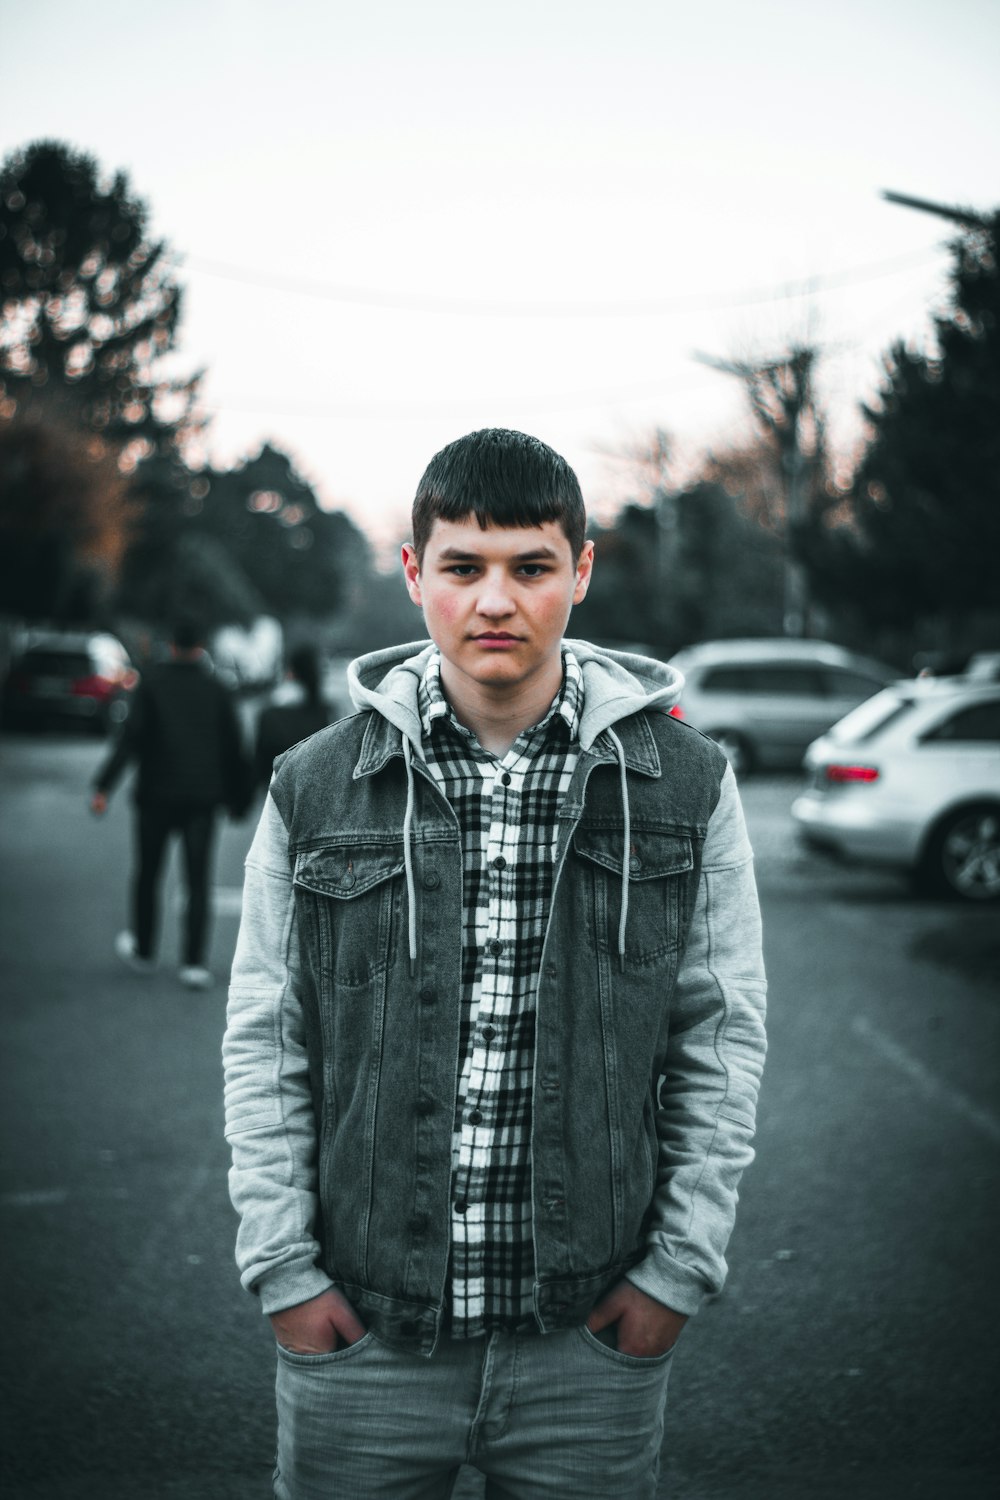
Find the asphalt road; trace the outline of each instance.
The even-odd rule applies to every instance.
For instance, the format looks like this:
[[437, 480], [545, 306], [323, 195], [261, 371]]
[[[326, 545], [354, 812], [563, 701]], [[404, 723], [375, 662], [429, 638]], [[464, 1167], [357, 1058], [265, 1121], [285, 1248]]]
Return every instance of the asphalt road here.
[[[758, 856], [771, 987], [771, 1048], [761, 1109], [757, 1161], [746, 1178], [726, 1291], [687, 1328], [673, 1366], [662, 1494], [676, 1500], [962, 1499], [996, 1494], [998, 1337], [995, 1214], [1000, 1118], [996, 1106], [1000, 944], [996, 914], [913, 900], [898, 879], [831, 868], [796, 850], [787, 815], [794, 779], [749, 780], [743, 792]], [[239, 1285], [231, 1257], [235, 1221], [226, 1195], [219, 1056], [225, 992], [186, 993], [169, 965], [142, 982], [115, 964], [110, 942], [124, 922], [130, 822], [124, 794], [100, 824], [86, 812], [85, 788], [101, 747], [85, 740], [17, 736], [0, 739], [0, 940], [5, 1067], [0, 1098], [5, 1145], [0, 1192], [5, 1313], [2, 1364], [3, 1494], [27, 1500], [266, 1500], [273, 1447], [271, 1335]], [[235, 939], [242, 860], [250, 823], [222, 831], [211, 966], [224, 977]], [[176, 959], [178, 920], [170, 884], [163, 954]], [[471, 1475], [459, 1493], [482, 1493]]]

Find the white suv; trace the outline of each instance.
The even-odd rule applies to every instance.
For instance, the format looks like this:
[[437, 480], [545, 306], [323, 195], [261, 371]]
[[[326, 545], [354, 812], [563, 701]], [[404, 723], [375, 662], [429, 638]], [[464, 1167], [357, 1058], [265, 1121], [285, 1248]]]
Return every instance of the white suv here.
[[899, 676], [896, 670], [823, 641], [790, 639], [742, 639], [705, 642], [679, 651], [670, 662], [685, 675], [677, 714], [714, 739], [725, 752], [738, 776], [756, 768], [798, 768], [808, 744], [851, 710]]
[[979, 902], [1000, 899], [1000, 683], [978, 684], [964, 677], [900, 682], [862, 705], [809, 747], [806, 759], [809, 783], [793, 804], [792, 815], [807, 843], [856, 859], [909, 870], [921, 888]]

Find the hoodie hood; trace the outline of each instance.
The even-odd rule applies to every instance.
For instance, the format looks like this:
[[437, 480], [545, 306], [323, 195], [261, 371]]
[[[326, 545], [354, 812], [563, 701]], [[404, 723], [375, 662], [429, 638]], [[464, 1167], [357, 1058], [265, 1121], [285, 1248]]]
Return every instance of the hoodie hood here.
[[[676, 668], [640, 655], [600, 648], [568, 637], [563, 642], [579, 662], [584, 686], [584, 705], [580, 728], [581, 748], [589, 750], [599, 735], [621, 720], [640, 711], [658, 710], [667, 713], [677, 703], [685, 678]], [[419, 683], [435, 646], [429, 641], [406, 643], [357, 658], [348, 667], [348, 685], [353, 703], [360, 709], [373, 709], [398, 729], [418, 757], [423, 757], [418, 700]]]
[[[675, 668], [638, 655], [598, 649], [586, 642], [568, 639], [563, 642], [579, 662], [584, 686], [584, 705], [580, 728], [581, 749], [589, 750], [599, 735], [606, 732], [619, 767], [623, 816], [621, 913], [618, 940], [619, 961], [624, 968], [629, 892], [630, 812], [624, 747], [613, 727], [619, 721], [642, 710], [668, 712], [677, 701], [684, 678]], [[411, 976], [417, 971], [417, 899], [412, 857], [412, 825], [415, 803], [412, 757], [424, 758], [417, 689], [434, 648], [430, 640], [390, 648], [355, 659], [348, 668], [348, 684], [352, 700], [359, 709], [372, 709], [400, 731], [407, 784], [407, 797], [403, 828], [403, 844], [408, 916], [408, 944]]]

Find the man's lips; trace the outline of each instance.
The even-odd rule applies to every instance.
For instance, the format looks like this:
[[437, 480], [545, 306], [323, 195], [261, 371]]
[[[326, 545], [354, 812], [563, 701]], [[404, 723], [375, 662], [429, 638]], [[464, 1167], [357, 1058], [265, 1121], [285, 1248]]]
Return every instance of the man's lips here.
[[492, 631], [481, 633], [473, 637], [474, 640], [482, 642], [516, 642], [521, 638], [506, 632]]

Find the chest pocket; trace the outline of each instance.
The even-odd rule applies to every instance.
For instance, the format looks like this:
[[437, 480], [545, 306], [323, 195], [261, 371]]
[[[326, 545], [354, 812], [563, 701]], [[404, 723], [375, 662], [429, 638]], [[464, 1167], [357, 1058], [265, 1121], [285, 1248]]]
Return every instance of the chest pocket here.
[[402, 897], [403, 849], [400, 842], [378, 845], [348, 845], [305, 851], [297, 855], [293, 880], [306, 928], [318, 954], [321, 971], [339, 986], [363, 987], [387, 967], [393, 952], [394, 930]]
[[[689, 904], [694, 866], [694, 848], [691, 836], [632, 828], [630, 844], [628, 910], [625, 944], [627, 966], [654, 964], [674, 953], [679, 946]], [[621, 904], [624, 828], [597, 828], [581, 825], [574, 838], [574, 848], [590, 875], [594, 893], [594, 912], [598, 944], [617, 954]]]

